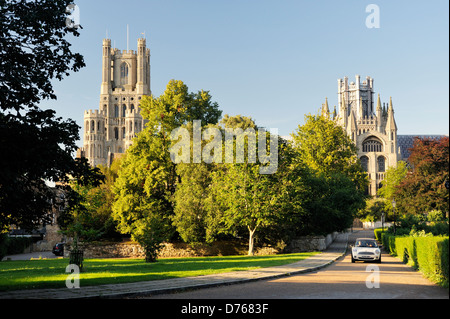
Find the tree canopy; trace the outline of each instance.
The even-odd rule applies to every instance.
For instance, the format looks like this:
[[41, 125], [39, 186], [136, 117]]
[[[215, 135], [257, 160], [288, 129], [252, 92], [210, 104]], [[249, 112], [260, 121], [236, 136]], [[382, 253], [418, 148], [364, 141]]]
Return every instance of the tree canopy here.
[[172, 225], [173, 211], [172, 199], [179, 178], [176, 169], [176, 165], [172, 161], [169, 154], [169, 150], [172, 144], [170, 137], [171, 131], [193, 120], [200, 120], [204, 123], [217, 122], [221, 114], [217, 104], [212, 102], [209, 93], [202, 91], [197, 94], [189, 93], [186, 85], [181, 81], [171, 80], [168, 84], [164, 93], [159, 97], [148, 96], [143, 98], [140, 105], [143, 117], [148, 121], [143, 131], [139, 133], [127, 151], [117, 178], [114, 188], [116, 199], [113, 205], [113, 216], [122, 232], [129, 233], [145, 248], [147, 261], [152, 262], [156, 260], [157, 254], [162, 242], [170, 238], [175, 231]]
[[41, 110], [38, 103], [44, 99], [56, 99], [51, 80], [60, 80], [85, 66], [82, 55], [71, 51], [71, 45], [68, 40], [69, 36], [79, 36], [78, 29], [66, 27], [66, 7], [72, 2], [68, 0], [45, 0], [39, 1], [5, 0], [0, 2], [0, 155], [0, 213], [0, 231], [12, 224], [29, 229], [36, 227], [43, 221], [56, 202], [56, 193], [46, 185], [45, 180], [59, 184], [68, 182], [70, 175], [81, 183], [87, 183], [98, 179], [98, 170], [90, 168], [86, 160], [73, 158], [79, 136], [79, 126], [71, 119], [63, 120], [52, 110]]

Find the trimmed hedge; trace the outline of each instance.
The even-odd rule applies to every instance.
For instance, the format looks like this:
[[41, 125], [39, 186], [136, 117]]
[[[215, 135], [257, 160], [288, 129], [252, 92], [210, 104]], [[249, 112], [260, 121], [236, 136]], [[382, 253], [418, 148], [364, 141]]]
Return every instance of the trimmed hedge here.
[[[374, 231], [375, 239], [380, 242], [382, 242], [382, 238], [381, 237], [383, 233], [383, 228], [378, 228], [374, 229]], [[389, 227], [384, 227], [384, 233], [387, 232], [388, 228]]]
[[398, 257], [404, 262], [419, 270], [430, 280], [444, 287], [448, 287], [449, 271], [449, 237], [440, 236], [428, 237], [394, 236], [388, 233], [384, 233], [382, 237], [383, 246], [393, 255]]

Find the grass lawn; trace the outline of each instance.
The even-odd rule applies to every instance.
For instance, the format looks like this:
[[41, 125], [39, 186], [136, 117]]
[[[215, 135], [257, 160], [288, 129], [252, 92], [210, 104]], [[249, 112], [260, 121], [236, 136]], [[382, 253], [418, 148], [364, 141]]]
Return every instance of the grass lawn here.
[[[83, 271], [80, 275], [80, 286], [133, 282], [205, 275], [227, 272], [247, 270], [289, 264], [309, 257], [317, 253], [311, 253], [303, 253], [261, 256], [230, 256], [183, 258], [161, 258], [155, 263], [147, 263], [142, 259], [85, 259]], [[68, 275], [65, 270], [68, 265], [68, 259], [49, 259], [45, 260], [13, 261], [0, 261], [0, 291], [11, 290], [45, 288], [65, 288], [65, 282]]]

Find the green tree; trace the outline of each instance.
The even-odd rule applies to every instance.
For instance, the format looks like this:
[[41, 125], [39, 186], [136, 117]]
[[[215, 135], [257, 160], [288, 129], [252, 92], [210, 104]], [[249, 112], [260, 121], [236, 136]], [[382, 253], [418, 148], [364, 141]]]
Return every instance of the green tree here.
[[309, 115], [305, 115], [305, 124], [298, 127], [296, 131], [292, 134], [294, 147], [297, 151], [300, 160], [313, 170], [328, 176], [335, 173], [340, 173], [346, 175], [354, 182], [356, 189], [364, 191], [368, 184], [367, 174], [363, 170], [358, 159], [356, 146], [354, 144], [341, 127], [333, 121], [322, 115]]
[[56, 99], [51, 80], [60, 80], [69, 75], [69, 71], [76, 71], [85, 66], [82, 55], [71, 51], [71, 45], [68, 40], [70, 35], [79, 37], [78, 29], [66, 27], [66, 7], [72, 2], [68, 0], [44, 0], [40, 1], [2, 0], [0, 4], [0, 152], [0, 209], [0, 229], [4, 231], [11, 223], [24, 228], [32, 229], [49, 218], [48, 214], [57, 198], [58, 194], [46, 185], [45, 180], [64, 183], [68, 182], [70, 174], [82, 183], [89, 178], [86, 174], [96, 173], [90, 169], [86, 160], [73, 160], [73, 154], [77, 147], [76, 142], [79, 138], [79, 127], [74, 120], [64, 120], [55, 116], [55, 111], [39, 109], [39, 102], [45, 99]]
[[387, 206], [386, 200], [382, 198], [371, 198], [366, 200], [366, 204], [365, 208], [360, 210], [357, 215], [358, 218], [364, 221], [369, 221], [373, 222], [381, 219], [382, 214], [383, 214], [387, 215], [386, 204]]
[[132, 146], [128, 149], [114, 186], [115, 201], [113, 207], [113, 216], [116, 221], [121, 232], [130, 233], [135, 240], [139, 242], [146, 252], [146, 261], [151, 262], [155, 261], [162, 242], [169, 239], [175, 231], [171, 221], [174, 215], [173, 198], [179, 178], [176, 169], [176, 165], [171, 160], [169, 151], [173, 143], [170, 138], [171, 132], [193, 120], [200, 120], [205, 124], [218, 121], [221, 113], [216, 102], [212, 103], [208, 92], [202, 91], [197, 94], [190, 94], [186, 85], [181, 81], [171, 80], [168, 84], [164, 93], [158, 99], [152, 96], [144, 97], [141, 101], [142, 114], [147, 121], [146, 127], [134, 140]]
[[214, 168], [214, 164], [198, 163], [181, 163], [177, 165], [177, 173], [180, 177], [180, 181], [177, 185], [174, 197], [174, 210], [173, 223], [181, 237], [185, 242], [192, 243], [198, 243], [207, 241], [208, 216], [209, 212], [207, 204], [211, 182], [211, 173]]
[[159, 248], [162, 242], [171, 237], [170, 216], [172, 212], [171, 197], [175, 183], [175, 168], [168, 155], [167, 144], [165, 140], [156, 134], [152, 134], [152, 130], [148, 127], [135, 138], [133, 143], [127, 151], [113, 189], [116, 199], [113, 205], [113, 217], [118, 224], [118, 228], [121, 232], [130, 234], [145, 250], [147, 262], [154, 262]]
[[[244, 160], [241, 164], [237, 160], [230, 163], [226, 163], [212, 173], [210, 196], [210, 214], [215, 217], [210, 219], [211, 223], [209, 229], [217, 233], [236, 234], [244, 230], [248, 233], [248, 255], [254, 255], [255, 234], [262, 229], [276, 224], [283, 216], [280, 203], [282, 196], [280, 192], [281, 186], [278, 174], [261, 174], [261, 166], [265, 166], [260, 162], [253, 163], [248, 159], [253, 156], [252, 152], [257, 150], [257, 146], [253, 149], [249, 146], [250, 138], [246, 137], [243, 144]], [[240, 116], [230, 117], [226, 115], [222, 121], [225, 128], [255, 129], [257, 125], [249, 118]], [[268, 146], [270, 137], [266, 131], [253, 131], [255, 142], [259, 140], [259, 134], [264, 134], [263, 138]], [[237, 139], [232, 138], [234, 152], [237, 155], [236, 145]]]
[[302, 224], [302, 231], [308, 234], [325, 234], [350, 227], [353, 219], [359, 210], [365, 206], [364, 193], [368, 185], [368, 176], [363, 170], [358, 159], [356, 147], [340, 126], [333, 121], [322, 115], [305, 115], [305, 125], [299, 127], [292, 135], [293, 139], [293, 148], [296, 153], [297, 161], [309, 169], [309, 173], [302, 176], [306, 179], [303, 185], [307, 185], [309, 194], [304, 205], [305, 212]]
[[246, 164], [223, 164], [227, 166], [226, 170], [218, 171], [213, 174], [213, 192], [217, 207], [221, 210], [216, 211], [220, 219], [222, 226], [222, 232], [227, 233], [236, 233], [240, 228], [244, 228], [248, 231], [249, 245], [248, 254], [253, 256], [254, 250], [254, 238], [257, 231], [264, 227], [272, 225], [277, 221], [282, 212], [277, 209], [278, 198], [279, 196], [277, 178], [272, 175], [263, 175], [259, 173], [260, 165], [244, 163]]
[[384, 180], [382, 182], [382, 187], [378, 189], [377, 194], [385, 200], [384, 202], [385, 206], [385, 211], [391, 214], [393, 211], [392, 202], [395, 198], [398, 191], [398, 188], [402, 182], [406, 177], [408, 172], [408, 168], [407, 163], [403, 161], [399, 161], [396, 167], [392, 166], [387, 169]]

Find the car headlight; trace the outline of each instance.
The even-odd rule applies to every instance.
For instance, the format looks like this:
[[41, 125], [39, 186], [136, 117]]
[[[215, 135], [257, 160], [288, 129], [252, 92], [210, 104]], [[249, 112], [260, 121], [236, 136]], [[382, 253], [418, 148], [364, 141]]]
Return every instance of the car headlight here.
[[380, 250], [378, 249], [376, 249], [375, 252], [378, 256], [380, 254]]

